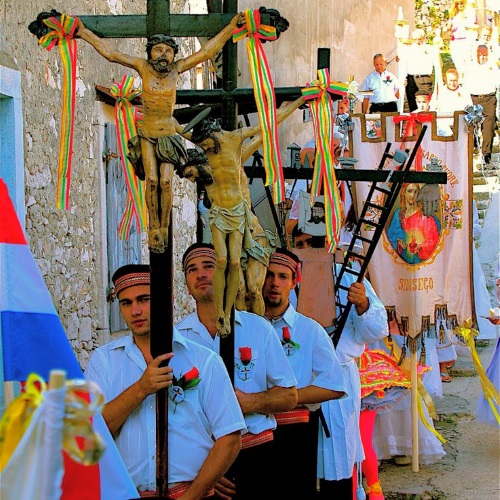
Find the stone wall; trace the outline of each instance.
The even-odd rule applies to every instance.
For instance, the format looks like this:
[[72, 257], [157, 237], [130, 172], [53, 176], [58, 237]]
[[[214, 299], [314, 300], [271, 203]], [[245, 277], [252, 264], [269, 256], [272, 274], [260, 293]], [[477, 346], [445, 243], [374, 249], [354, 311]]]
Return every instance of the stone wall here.
[[[107, 115], [101, 104], [96, 102], [95, 84], [110, 87], [114, 80], [120, 81], [127, 71], [122, 66], [110, 63], [97, 54], [85, 41], [79, 41], [78, 50], [77, 91], [70, 201], [69, 211], [59, 210], [55, 206], [62, 98], [62, 73], [61, 58], [57, 48], [49, 52], [38, 45], [36, 37], [28, 31], [28, 26], [40, 12], [52, 9], [74, 15], [145, 14], [146, 0], [132, 2], [92, 0], [83, 3], [75, 0], [32, 1], [2, 0], [0, 4], [1, 17], [0, 34], [0, 61], [9, 61], [9, 65], [20, 72], [24, 128], [24, 170], [26, 213], [26, 233], [29, 245], [53, 299], [57, 311], [80, 363], [83, 369], [92, 350], [110, 339], [106, 290], [108, 283], [105, 190], [105, 175], [103, 159], [103, 129], [105, 121], [113, 121], [112, 112]], [[195, 239], [196, 195], [192, 183], [175, 179], [174, 219], [175, 247], [174, 262], [179, 263], [179, 254]], [[175, 281], [176, 319], [192, 307], [186, 294], [179, 265], [176, 264]], [[121, 52], [144, 54], [144, 40], [111, 40]], [[181, 12], [185, 5], [184, 1], [170, 1], [172, 12]]]

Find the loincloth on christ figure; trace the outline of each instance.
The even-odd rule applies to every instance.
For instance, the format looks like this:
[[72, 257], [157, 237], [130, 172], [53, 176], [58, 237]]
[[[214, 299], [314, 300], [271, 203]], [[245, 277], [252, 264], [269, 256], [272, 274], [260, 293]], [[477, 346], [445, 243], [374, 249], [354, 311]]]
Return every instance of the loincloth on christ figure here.
[[214, 226], [220, 231], [225, 234], [237, 231], [243, 235], [243, 241], [242, 248], [245, 253], [267, 266], [269, 263], [269, 257], [272, 252], [272, 249], [265, 248], [256, 242], [251, 233], [253, 228], [252, 223], [252, 214], [249, 208], [246, 200], [242, 200], [241, 202], [230, 209], [227, 209], [213, 204], [209, 210], [209, 224], [211, 228]]
[[[243, 270], [246, 270], [249, 257], [258, 261], [268, 268], [269, 264], [269, 260], [277, 245], [277, 235], [269, 230], [265, 229], [263, 233], [252, 235], [255, 245], [250, 248], [242, 248], [241, 265]], [[257, 242], [264, 237], [266, 238], [267, 242], [266, 247]]]
[[145, 172], [142, 157], [141, 142], [141, 138], [146, 139], [155, 146], [155, 157], [161, 162], [171, 163], [176, 167], [181, 167], [187, 162], [188, 157], [186, 148], [181, 135], [175, 135], [156, 137], [148, 137], [138, 129], [138, 134], [128, 141], [129, 152], [127, 156], [134, 168], [135, 173], [138, 178], [143, 181], [145, 180]]

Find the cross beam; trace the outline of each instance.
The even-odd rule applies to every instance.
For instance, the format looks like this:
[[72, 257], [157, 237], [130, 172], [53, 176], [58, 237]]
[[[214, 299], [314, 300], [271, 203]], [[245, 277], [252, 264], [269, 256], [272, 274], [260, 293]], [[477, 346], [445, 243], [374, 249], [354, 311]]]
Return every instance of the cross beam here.
[[[253, 88], [235, 88], [234, 90], [214, 89], [189, 90], [183, 89], [176, 92], [176, 104], [189, 104], [191, 107], [177, 108], [174, 111], [174, 116], [180, 124], [188, 123], [192, 119], [201, 111], [209, 105], [212, 109], [211, 116], [216, 117], [221, 117], [223, 107], [221, 103], [224, 99], [233, 101], [238, 115], [246, 115], [258, 112], [257, 111], [254, 95]], [[276, 105], [280, 106], [283, 102], [297, 100], [301, 95], [301, 87], [282, 87], [275, 89]], [[96, 90], [98, 99], [103, 101], [110, 105], [114, 106], [116, 98], [111, 94], [110, 89], [96, 84]], [[141, 97], [134, 99], [133, 104], [137, 106], [141, 106]]]
[[[101, 37], [106, 38], [144, 38], [150, 35], [159, 33], [170, 34], [177, 37], [212, 37], [231, 21], [233, 14], [169, 14], [168, 9], [164, 12], [165, 8], [159, 8], [160, 13], [155, 16], [150, 10], [149, 3], [158, 3], [148, 0], [148, 15], [120, 15], [116, 16], [110, 15], [77, 16], [83, 21], [86, 27]], [[164, 0], [163, 4], [169, 3]]]
[[[355, 181], [378, 182], [384, 182], [387, 178], [390, 171], [386, 170], [362, 169], [349, 169], [335, 168], [335, 174], [338, 181]], [[391, 182], [401, 182], [404, 173], [405, 182], [415, 183], [436, 184], [447, 184], [447, 176], [446, 172], [422, 172], [412, 171], [406, 172], [398, 171], [394, 171], [391, 178]], [[285, 179], [301, 179], [312, 180], [314, 169], [310, 168], [293, 168], [287, 167], [283, 169]], [[265, 174], [265, 167], [255, 166], [245, 166], [244, 169], [249, 179], [256, 178], [264, 178]]]

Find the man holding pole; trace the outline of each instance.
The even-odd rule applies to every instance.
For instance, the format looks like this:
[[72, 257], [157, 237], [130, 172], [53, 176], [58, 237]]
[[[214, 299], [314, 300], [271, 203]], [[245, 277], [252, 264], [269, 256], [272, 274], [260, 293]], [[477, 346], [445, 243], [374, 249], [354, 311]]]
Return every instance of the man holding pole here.
[[[234, 349], [230, 354], [230, 366], [234, 368], [234, 382], [235, 392], [244, 415], [248, 432], [242, 436], [242, 449], [235, 462], [216, 487], [217, 494], [223, 498], [231, 498], [237, 500], [254, 500], [258, 498], [275, 498], [270, 492], [283, 482], [292, 480], [289, 476], [277, 477], [275, 473], [273, 433], [276, 426], [275, 413], [291, 410], [296, 406], [298, 400], [295, 375], [283, 351], [280, 340], [272, 326], [262, 317], [243, 311], [235, 311], [234, 322]], [[213, 246], [205, 243], [193, 243], [184, 253], [182, 262], [188, 291], [196, 301], [196, 310], [176, 325], [182, 335], [218, 353], [221, 348], [221, 338], [217, 334], [217, 309], [213, 282], [216, 263], [216, 254]]]
[[[347, 397], [327, 400], [320, 404], [327, 425], [320, 428], [318, 444], [318, 476], [320, 480], [320, 499], [329, 500], [333, 498], [352, 498], [353, 484], [353, 472], [355, 463], [363, 461], [364, 455], [361, 439], [359, 423], [361, 402], [361, 393], [360, 378], [356, 359], [364, 352], [365, 345], [384, 338], [388, 335], [387, 315], [385, 308], [368, 281], [356, 282], [354, 276], [345, 272], [340, 283], [346, 289], [339, 292], [342, 304], [353, 303], [336, 349], [336, 354], [344, 373]], [[294, 236], [295, 247], [309, 248], [311, 235], [297, 231]], [[340, 264], [333, 263], [333, 272], [335, 277], [340, 269]]]
[[102, 414], [135, 485], [142, 496], [152, 496], [156, 490], [156, 392], [168, 389], [168, 494], [170, 498], [201, 498], [207, 496], [238, 455], [241, 445], [241, 431], [246, 429], [245, 422], [225, 367], [220, 358], [211, 351], [185, 338], [174, 327], [172, 351], [153, 358], [150, 351], [150, 266], [134, 264], [120, 267], [113, 275], [113, 281], [121, 312], [131, 334], [111, 342], [95, 351], [90, 358], [84, 377], [98, 384], [106, 399]]

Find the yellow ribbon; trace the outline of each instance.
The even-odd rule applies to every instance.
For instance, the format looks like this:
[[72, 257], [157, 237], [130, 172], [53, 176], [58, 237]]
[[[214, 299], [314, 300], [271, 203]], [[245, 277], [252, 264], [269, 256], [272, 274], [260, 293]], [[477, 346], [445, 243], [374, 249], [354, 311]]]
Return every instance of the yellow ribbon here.
[[106, 449], [106, 445], [102, 438], [93, 430], [91, 418], [96, 413], [100, 413], [104, 405], [104, 398], [97, 385], [91, 382], [86, 382], [82, 380], [76, 380], [66, 382], [67, 390], [65, 400], [65, 410], [63, 440], [63, 448], [73, 460], [84, 465], [92, 465], [98, 462]]
[[463, 337], [470, 349], [475, 369], [479, 377], [484, 395], [485, 399], [487, 400], [499, 425], [500, 423], [500, 416], [497, 408], [500, 406], [500, 396], [498, 391], [492, 382], [488, 377], [482, 365], [475, 346], [474, 337], [478, 337], [479, 333], [476, 329], [472, 328], [472, 319], [470, 317], [461, 325], [459, 325], [453, 329], [455, 333]]
[[[84, 465], [92, 465], [98, 462], [105, 450], [106, 446], [102, 438], [93, 430], [91, 418], [96, 413], [101, 412], [104, 402], [104, 397], [96, 384], [82, 380], [66, 381], [65, 409], [63, 433], [63, 448], [72, 459]], [[14, 399], [5, 412], [0, 423], [0, 473], [8, 462], [19, 443], [30, 423], [33, 415], [44, 399], [43, 393], [47, 390], [47, 386], [43, 379], [33, 372], [28, 378], [24, 392]]]
[[25, 386], [25, 391], [15, 398], [5, 411], [0, 424], [0, 472], [2, 471], [16, 448], [29, 425], [35, 411], [43, 401], [43, 393], [46, 389], [46, 385], [43, 378], [33, 373], [28, 376]]
[[435, 435], [436, 438], [440, 440], [443, 444], [446, 443], [446, 439], [439, 433], [436, 430], [427, 420], [424, 413], [423, 408], [422, 402], [423, 400], [422, 396], [420, 394], [421, 397], [417, 399], [418, 403], [418, 411], [419, 417], [423, 424], [431, 433]]
[[[420, 395], [425, 403], [431, 418], [437, 419], [437, 413], [431, 397], [422, 381], [420, 377], [418, 377], [417, 382], [417, 389]], [[394, 357], [397, 359], [401, 359], [401, 348], [393, 341], [391, 346], [386, 338], [384, 338], [384, 342], [390, 351], [392, 347]], [[402, 363], [399, 367], [405, 374], [409, 378], [411, 379], [411, 371], [410, 362], [409, 358], [405, 357]]]

